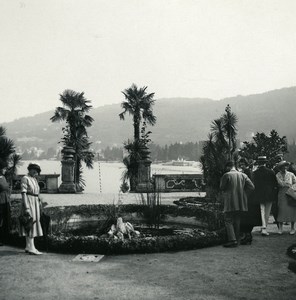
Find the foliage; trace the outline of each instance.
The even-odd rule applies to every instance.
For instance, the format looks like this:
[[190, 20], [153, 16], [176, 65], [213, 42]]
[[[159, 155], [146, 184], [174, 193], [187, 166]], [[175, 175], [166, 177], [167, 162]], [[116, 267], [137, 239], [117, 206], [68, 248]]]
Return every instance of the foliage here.
[[7, 168], [6, 177], [11, 187], [13, 178], [14, 177], [17, 171], [17, 167], [19, 166], [21, 160], [21, 156], [16, 153], [15, 148], [14, 142], [6, 136], [6, 130], [4, 127], [0, 126], [0, 161], [1, 165], [6, 166], [7, 166]]
[[19, 166], [21, 163], [22, 157], [19, 155], [15, 153], [13, 153], [10, 158], [9, 160], [8, 167], [6, 174], [6, 177], [8, 181], [11, 188], [12, 188], [13, 180], [16, 174], [17, 174], [17, 170]]
[[160, 223], [164, 218], [164, 215], [161, 215], [160, 207], [161, 203], [161, 194], [160, 192], [155, 190], [155, 191], [148, 193], [146, 193], [146, 198], [144, 194], [140, 193], [141, 203], [144, 209], [141, 214], [141, 215], [145, 220], [147, 225], [154, 228], [159, 229]]
[[208, 195], [205, 197], [190, 197], [182, 198], [178, 200], [174, 201], [174, 204], [185, 207], [192, 208], [196, 207], [196, 205], [200, 206], [202, 205], [203, 210], [206, 212], [203, 219], [205, 223], [209, 224], [209, 229], [215, 230], [223, 228], [225, 223], [224, 222], [224, 215], [222, 211], [223, 207], [223, 204], [214, 197], [209, 197]]
[[125, 171], [123, 172], [122, 179], [122, 187], [124, 188], [128, 185], [127, 182], [128, 180], [130, 183], [130, 190], [135, 191], [138, 181], [138, 168], [140, 160], [144, 158], [146, 154], [145, 150], [147, 149], [147, 144], [151, 141], [149, 137], [151, 131], [146, 132], [146, 122], [144, 122], [141, 131], [141, 138], [133, 141], [129, 141], [124, 144], [124, 148], [127, 152], [127, 155], [123, 159], [123, 163], [125, 167]]
[[276, 155], [280, 153], [287, 153], [287, 143], [286, 136], [280, 137], [276, 130], [271, 130], [269, 134], [261, 133], [257, 132], [253, 138], [251, 142], [244, 141], [243, 146], [240, 150], [240, 156], [246, 158], [247, 160], [254, 161], [256, 160], [258, 156], [266, 156], [268, 160], [267, 165], [272, 168], [276, 162]]
[[232, 159], [236, 160], [237, 156], [236, 151], [237, 147], [236, 142], [237, 129], [236, 128], [237, 120], [238, 120], [235, 114], [231, 112], [230, 106], [228, 105], [225, 110], [225, 112], [219, 119], [215, 119], [211, 125], [211, 132], [209, 133], [208, 140], [204, 143], [202, 151], [201, 161], [203, 169], [204, 175], [204, 179], [207, 185], [207, 189], [211, 191], [214, 195], [218, 193], [220, 179], [225, 171], [225, 165], [228, 160]]
[[125, 143], [124, 144], [124, 148], [127, 152], [127, 155], [123, 157], [123, 163], [125, 167], [125, 170], [123, 171], [122, 178], [122, 183], [126, 185], [128, 180], [130, 183], [130, 189], [131, 191], [135, 191], [137, 185], [138, 177], [138, 165], [143, 156], [143, 142], [140, 140], [137, 140], [133, 141], [129, 141]]
[[120, 191], [123, 193], [125, 193], [129, 191], [129, 186], [127, 182], [128, 181], [123, 181], [121, 185], [120, 186]]
[[[224, 232], [210, 232], [205, 230], [195, 229], [190, 232], [186, 232], [176, 235], [172, 235], [134, 238], [130, 239], [120, 240], [106, 238], [93, 235], [85, 236], [73, 235], [69, 234], [65, 235], [56, 235], [52, 234], [48, 236], [46, 244], [43, 239], [37, 238], [35, 240], [36, 247], [41, 250], [46, 249], [46, 248], [51, 251], [62, 253], [70, 253], [109, 254], [150, 253], [172, 251], [182, 251], [203, 248], [221, 244], [225, 240]], [[16, 234], [10, 237], [9, 244], [22, 245], [24, 241]]]
[[[36, 246], [41, 249], [47, 249], [51, 251], [66, 253], [87, 253], [110, 254], [147, 253], [196, 249], [221, 244], [224, 240], [224, 231], [209, 231], [204, 229], [194, 228], [190, 230], [173, 230], [173, 233], [161, 236], [142, 233], [138, 238], [119, 240], [110, 239], [100, 235], [103, 230], [96, 231], [99, 235], [91, 233], [87, 235], [83, 235], [83, 230], [80, 232], [71, 230], [68, 222], [72, 216], [97, 217], [104, 217], [106, 228], [110, 225], [110, 221], [107, 225], [107, 221], [116, 218], [124, 213], [131, 214], [136, 213], [141, 215], [147, 206], [132, 204], [130, 205], [123, 205], [118, 208], [113, 205], [88, 205], [44, 208], [46, 213], [51, 216], [52, 223], [58, 223], [61, 230], [55, 230], [48, 236], [46, 244], [42, 238], [35, 238]], [[213, 225], [215, 216], [213, 212], [207, 211], [199, 207], [179, 207], [171, 205], [159, 205], [161, 215], [193, 217], [203, 221], [210, 220]], [[23, 239], [16, 234], [10, 236], [9, 243], [16, 245], [23, 245]], [[14, 200], [12, 204], [13, 210], [13, 218], [14, 224], [19, 213], [19, 205]]]
[[[175, 143], [163, 146], [150, 142], [149, 145], [150, 154], [152, 161], [168, 161], [180, 159], [188, 160], [193, 161], [200, 161], [201, 152], [202, 148], [201, 143], [195, 142], [179, 143]], [[117, 160], [121, 161], [122, 159], [123, 147], [109, 147], [109, 146], [102, 150], [102, 160], [113, 161]]]
[[143, 120], [149, 124], [153, 126], [156, 122], [156, 118], [153, 113], [152, 108], [154, 104], [155, 100], [153, 99], [154, 93], [147, 94], [146, 90], [147, 86], [141, 87], [143, 88], [139, 88], [133, 83], [132, 86], [122, 92], [125, 97], [125, 101], [122, 102], [121, 105], [124, 111], [119, 114], [120, 119], [123, 120], [125, 119], [125, 114], [128, 113], [133, 116], [134, 134], [134, 139], [135, 141], [140, 139], [140, 131], [141, 121]]
[[[156, 122], [156, 118], [153, 113], [152, 107], [155, 101], [153, 98], [155, 93], [147, 94], [146, 90], [147, 87], [138, 88], [134, 83], [132, 86], [122, 92], [126, 98], [121, 104], [124, 111], [119, 114], [121, 120], [125, 120], [125, 114], [128, 113], [133, 116], [134, 136], [134, 140], [124, 143], [124, 148], [128, 154], [123, 158], [123, 162], [126, 168], [126, 169], [122, 177], [122, 182], [125, 183], [128, 179], [130, 182], [130, 190], [135, 191], [138, 181], [138, 172], [140, 160], [144, 157], [145, 153], [144, 149], [147, 148], [147, 144], [151, 141], [149, 138], [151, 131], [146, 132], [147, 124], [154, 126]], [[141, 133], [140, 131], [140, 127], [142, 124]]]
[[91, 109], [90, 101], [85, 98], [84, 93], [80, 93], [70, 90], [65, 90], [60, 96], [60, 100], [64, 107], [57, 107], [51, 120], [53, 122], [57, 122], [66, 121], [66, 125], [63, 129], [64, 135], [61, 142], [66, 146], [70, 146], [74, 148], [75, 152], [75, 182], [78, 190], [82, 190], [85, 183], [82, 178], [82, 162], [84, 162], [87, 168], [93, 168], [94, 154], [90, 148], [91, 144], [87, 132], [88, 127], [92, 126], [93, 118], [87, 114]]

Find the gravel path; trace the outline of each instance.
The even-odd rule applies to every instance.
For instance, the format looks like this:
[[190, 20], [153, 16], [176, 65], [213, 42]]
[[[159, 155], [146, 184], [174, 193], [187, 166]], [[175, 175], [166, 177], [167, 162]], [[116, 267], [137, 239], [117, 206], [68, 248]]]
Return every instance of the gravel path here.
[[227, 249], [220, 246], [184, 252], [139, 255], [105, 256], [103, 260], [98, 263], [80, 262], [72, 262], [74, 256], [49, 253], [42, 256], [29, 256], [20, 249], [5, 246], [0, 248], [0, 299], [14, 300], [23, 299], [27, 300], [42, 299], [126, 299], [130, 300], [149, 299], [173, 300], [178, 299], [205, 299], [209, 300], [240, 299], [272, 299], [291, 300], [296, 298], [296, 275], [287, 269], [290, 258], [285, 254], [287, 247], [296, 241], [296, 236], [292, 236], [286, 233], [281, 236], [276, 235], [276, 225], [269, 225], [273, 231], [269, 237], [262, 237], [255, 227], [254, 240], [252, 246], [241, 246], [237, 248]]

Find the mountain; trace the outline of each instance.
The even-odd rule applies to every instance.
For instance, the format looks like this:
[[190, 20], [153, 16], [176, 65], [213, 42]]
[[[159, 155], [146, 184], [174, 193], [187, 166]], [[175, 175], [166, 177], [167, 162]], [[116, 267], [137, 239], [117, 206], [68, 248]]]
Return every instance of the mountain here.
[[[193, 98], [182, 98], [160, 99], [155, 101], [154, 112], [157, 117], [157, 124], [151, 128], [151, 139], [156, 143], [162, 145], [177, 142], [199, 141], [206, 139], [210, 129], [211, 121], [218, 117], [224, 112], [226, 105], [230, 104], [232, 111], [238, 115], [238, 136], [241, 141], [250, 139], [252, 133], [261, 132], [269, 133], [273, 128], [281, 135], [285, 135], [291, 143], [296, 139], [296, 87], [290, 87], [255, 95], [231, 97], [216, 101], [209, 99]], [[49, 111], [35, 116], [23, 118], [10, 122], [0, 124], [7, 128], [7, 133], [22, 150], [33, 146], [46, 150], [51, 147], [55, 148], [62, 135], [61, 129], [64, 124], [53, 123], [49, 120], [54, 111]], [[122, 111], [119, 103], [95, 108], [89, 113], [95, 120], [88, 132], [96, 148], [104, 148], [108, 145], [120, 145], [129, 138], [133, 136], [132, 120], [128, 115], [125, 121], [120, 121], [118, 114]]]

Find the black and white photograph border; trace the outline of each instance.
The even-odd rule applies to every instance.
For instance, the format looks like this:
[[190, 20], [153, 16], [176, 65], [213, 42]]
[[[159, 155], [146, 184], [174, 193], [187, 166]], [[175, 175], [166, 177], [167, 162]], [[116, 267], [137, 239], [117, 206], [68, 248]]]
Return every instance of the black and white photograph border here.
[[74, 0], [0, 0], [0, 243], [0, 300], [69, 299], [187, 300], [294, 299], [296, 294], [296, 242], [295, 238], [296, 206], [296, 105], [296, 30], [296, 2], [292, 0], [185, 0]]

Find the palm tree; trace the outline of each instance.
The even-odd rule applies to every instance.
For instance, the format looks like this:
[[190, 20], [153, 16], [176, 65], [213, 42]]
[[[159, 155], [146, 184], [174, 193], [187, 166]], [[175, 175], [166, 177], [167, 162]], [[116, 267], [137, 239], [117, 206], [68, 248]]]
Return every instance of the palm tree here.
[[3, 161], [8, 163], [8, 161], [10, 157], [15, 151], [15, 149], [14, 142], [6, 137], [6, 130], [4, 127], [0, 126], [0, 157]]
[[223, 128], [226, 136], [228, 140], [228, 144], [229, 152], [228, 159], [231, 160], [236, 149], [236, 137], [237, 131], [236, 127], [237, 121], [238, 120], [236, 115], [235, 114], [231, 112], [231, 108], [229, 103], [225, 109], [226, 113], [222, 115]]
[[57, 122], [66, 121], [67, 125], [63, 128], [64, 136], [62, 139], [63, 145], [73, 147], [75, 151], [75, 158], [74, 156], [75, 164], [75, 182], [78, 190], [82, 190], [82, 186], [86, 186], [82, 178], [82, 167], [81, 163], [84, 162], [88, 168], [93, 168], [94, 155], [90, 148], [91, 144], [87, 132], [87, 127], [92, 126], [93, 118], [87, 114], [92, 107], [89, 100], [84, 97], [84, 93], [79, 93], [72, 90], [65, 90], [60, 96], [60, 100], [64, 107], [57, 107], [51, 120], [53, 122]]
[[122, 102], [121, 105], [124, 110], [123, 112], [119, 114], [120, 119], [123, 120], [125, 119], [125, 114], [128, 113], [133, 116], [134, 136], [134, 140], [140, 140], [140, 129], [141, 121], [144, 120], [148, 124], [153, 126], [156, 122], [156, 118], [153, 113], [152, 108], [154, 104], [155, 100], [153, 99], [154, 93], [147, 94], [146, 90], [147, 86], [141, 87], [143, 88], [138, 88], [134, 83], [130, 88], [126, 89], [122, 92], [125, 97], [125, 101]]
[[76, 132], [78, 129], [82, 130], [85, 135], [86, 133], [86, 127], [92, 126], [93, 118], [85, 113], [89, 112], [92, 106], [87, 103], [92, 102], [84, 97], [84, 92], [80, 93], [68, 89], [63, 92], [63, 94], [60, 94], [60, 100], [64, 107], [57, 107], [54, 113], [54, 116], [49, 119], [54, 122], [66, 121], [69, 126], [71, 132], [71, 136], [74, 137], [76, 136]]
[[[123, 162], [126, 167], [126, 171], [123, 176], [123, 183], [125, 183], [128, 178], [130, 182], [130, 187], [131, 191], [134, 191], [137, 185], [139, 164], [140, 160], [145, 156], [143, 151], [146, 146], [149, 141], [150, 143], [149, 135], [151, 131], [146, 132], [146, 128], [147, 124], [153, 126], [156, 122], [156, 118], [153, 113], [152, 107], [155, 101], [153, 98], [154, 97], [154, 93], [147, 94], [147, 85], [139, 89], [134, 83], [130, 88], [126, 89], [122, 92], [125, 97], [125, 101], [121, 102], [121, 107], [125, 110], [119, 114], [120, 119], [123, 120], [125, 119], [125, 114], [128, 113], [133, 116], [134, 136], [134, 141], [126, 143], [124, 147], [128, 153], [128, 157], [125, 158]], [[143, 121], [142, 130], [140, 131], [142, 121]]]
[[201, 159], [202, 164], [204, 173], [204, 177], [206, 181], [208, 189], [215, 194], [218, 192], [220, 179], [224, 172], [225, 165], [228, 160], [232, 159], [236, 159], [235, 150], [236, 152], [236, 142], [237, 128], [236, 130], [237, 116], [233, 113], [232, 113], [229, 105], [226, 106], [225, 112], [220, 118], [213, 121], [211, 125], [211, 131], [208, 137], [208, 141], [206, 141], [203, 147], [203, 153]]
[[7, 171], [6, 176], [9, 183], [12, 189], [12, 185], [13, 179], [17, 171], [17, 168], [20, 163], [21, 157], [20, 155], [16, 154], [15, 149], [14, 141], [6, 137], [6, 130], [4, 127], [0, 126], [0, 163], [7, 166]]

